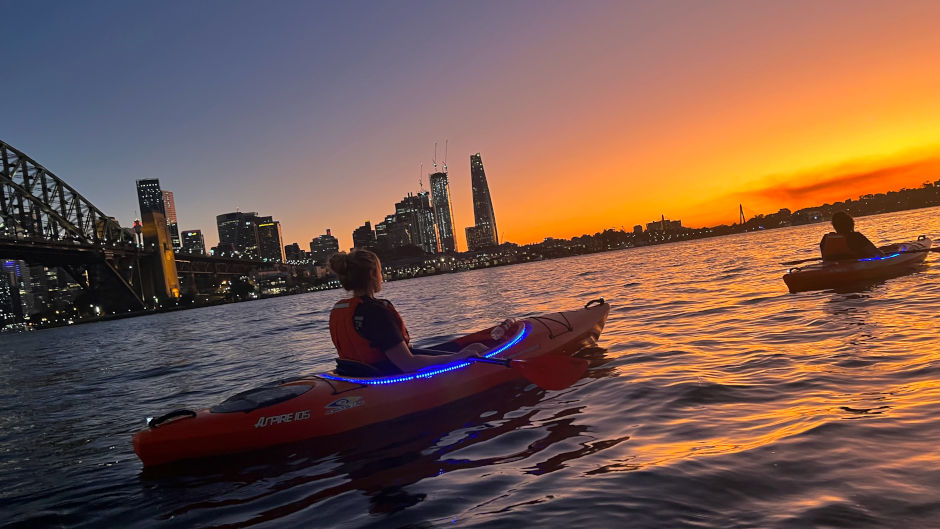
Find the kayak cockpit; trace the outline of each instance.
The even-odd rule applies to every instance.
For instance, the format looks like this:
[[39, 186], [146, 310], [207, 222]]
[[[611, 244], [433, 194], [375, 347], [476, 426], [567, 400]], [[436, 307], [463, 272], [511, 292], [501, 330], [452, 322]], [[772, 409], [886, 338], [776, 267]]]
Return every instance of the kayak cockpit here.
[[212, 413], [218, 413], [249, 412], [277, 404], [302, 395], [313, 388], [313, 384], [294, 384], [279, 386], [264, 386], [245, 391], [234, 395], [208, 409]]
[[[423, 379], [428, 379], [438, 375], [466, 368], [474, 363], [469, 360], [458, 360], [451, 362], [430, 366], [414, 372], [390, 375], [370, 376], [364, 376], [344, 375], [337, 371], [318, 374], [319, 377], [329, 380], [340, 381], [368, 385], [384, 385]], [[530, 333], [532, 329], [530, 322], [523, 322], [512, 331], [511, 338], [497, 345], [493, 345], [484, 354], [478, 355], [484, 358], [492, 358], [505, 352], [523, 341]], [[441, 347], [435, 346], [434, 349], [445, 350]]]

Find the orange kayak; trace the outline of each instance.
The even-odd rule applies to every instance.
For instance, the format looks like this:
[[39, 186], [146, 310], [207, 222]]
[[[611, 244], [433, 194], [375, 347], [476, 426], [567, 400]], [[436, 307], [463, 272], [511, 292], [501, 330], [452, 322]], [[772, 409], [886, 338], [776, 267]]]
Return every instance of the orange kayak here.
[[[410, 373], [387, 376], [350, 376], [336, 370], [284, 380], [236, 394], [217, 405], [200, 411], [177, 410], [149, 421], [147, 426], [133, 437], [134, 450], [146, 467], [182, 460], [245, 452], [282, 444], [338, 434], [415, 413], [430, 410], [503, 384], [524, 379], [519, 370], [497, 365], [460, 360]], [[517, 322], [505, 331], [505, 336], [494, 339], [502, 329], [491, 327], [430, 348], [443, 351], [456, 351], [472, 343], [483, 343], [488, 349], [480, 356], [493, 360], [506, 359], [528, 361], [547, 355], [571, 355], [596, 342], [605, 324], [611, 306], [601, 299], [590, 302], [582, 309], [530, 317]]]
[[932, 243], [930, 239], [922, 235], [915, 241], [884, 248], [886, 255], [877, 257], [821, 263], [790, 269], [783, 279], [790, 291], [795, 292], [838, 288], [865, 282], [882, 280], [901, 275], [912, 271], [925, 260]]

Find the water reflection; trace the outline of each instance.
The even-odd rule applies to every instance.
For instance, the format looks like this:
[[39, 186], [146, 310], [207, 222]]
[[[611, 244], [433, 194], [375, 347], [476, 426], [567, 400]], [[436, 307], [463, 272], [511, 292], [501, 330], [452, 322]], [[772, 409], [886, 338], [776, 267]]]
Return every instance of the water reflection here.
[[[823, 227], [813, 225], [390, 283], [384, 294], [395, 302], [420, 344], [491, 325], [506, 317], [579, 307], [603, 295], [614, 305], [599, 347], [579, 352], [591, 365], [585, 377], [566, 391], [545, 392], [531, 386], [511, 385], [444, 409], [332, 439], [286, 446], [251, 454], [142, 473], [129, 441], [145, 416], [176, 407], [201, 407], [269, 381], [329, 368], [334, 356], [325, 317], [339, 293], [325, 292], [0, 338], [0, 502], [0, 523], [16, 526], [325, 527], [538, 527], [562, 524], [584, 527], [703, 527], [932, 526], [937, 518], [940, 416], [940, 331], [935, 314], [940, 295], [937, 266], [850, 292], [824, 291], [790, 294], [783, 283], [781, 262], [815, 251]], [[872, 221], [901, 240], [909, 226], [940, 228], [938, 209], [882, 216]]]
[[[167, 519], [198, 519], [202, 511], [226, 518], [225, 527], [243, 527], [281, 518], [305, 511], [327, 499], [357, 491], [368, 499], [368, 512], [373, 515], [390, 515], [418, 505], [426, 494], [409, 491], [409, 486], [426, 479], [465, 470], [533, 460], [537, 455], [584, 434], [588, 428], [575, 423], [581, 408], [567, 408], [549, 417], [538, 418], [539, 411], [533, 408], [546, 394], [531, 384], [511, 384], [429, 413], [421, 414], [327, 439], [274, 448], [256, 453], [147, 469], [141, 475], [145, 498], [155, 504], [173, 503], [181, 488], [210, 494], [214, 499], [178, 506], [160, 517]], [[577, 450], [565, 450], [531, 463], [524, 472], [542, 475], [565, 467], [565, 462], [610, 448], [627, 438], [582, 443]], [[536, 432], [536, 438], [522, 447], [501, 441], [504, 435], [525, 430]], [[263, 504], [268, 497], [275, 499], [276, 508], [250, 514], [242, 507]], [[484, 445], [500, 454], [474, 458], [473, 449]], [[295, 497], [284, 502], [283, 494]]]
[[840, 293], [835, 293], [827, 300], [822, 305], [823, 312], [828, 316], [830, 320], [841, 325], [862, 327], [870, 325], [869, 319], [870, 315], [869, 303], [873, 297], [873, 293], [871, 291], [863, 293], [852, 293], [848, 294]]

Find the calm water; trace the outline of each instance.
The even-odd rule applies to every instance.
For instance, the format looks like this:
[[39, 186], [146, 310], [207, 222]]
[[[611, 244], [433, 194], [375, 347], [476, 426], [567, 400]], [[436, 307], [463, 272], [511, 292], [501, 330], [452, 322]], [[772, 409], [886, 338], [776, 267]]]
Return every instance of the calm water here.
[[[143, 473], [130, 441], [147, 417], [179, 407], [202, 407], [270, 380], [330, 368], [333, 355], [327, 330], [328, 312], [339, 290], [0, 337], [0, 525], [70, 527], [548, 527], [939, 527], [940, 523], [940, 335], [936, 313], [940, 300], [940, 267], [936, 266], [853, 293], [815, 292], [789, 295], [782, 282], [780, 261], [810, 257], [826, 226], [822, 224], [391, 283], [386, 288], [417, 338], [459, 334], [514, 316], [578, 307], [601, 295], [612, 303], [612, 312], [598, 348], [583, 353], [593, 362], [590, 374], [566, 391], [546, 392], [532, 386], [509, 386], [441, 412], [365, 431], [329, 446], [308, 443], [167, 472]], [[938, 208], [858, 219], [858, 227], [877, 244], [940, 235]]]

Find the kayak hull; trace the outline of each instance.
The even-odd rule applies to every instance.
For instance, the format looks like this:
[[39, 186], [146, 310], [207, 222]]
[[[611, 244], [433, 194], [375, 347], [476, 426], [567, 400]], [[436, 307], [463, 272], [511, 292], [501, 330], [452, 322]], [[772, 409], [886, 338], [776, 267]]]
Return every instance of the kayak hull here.
[[[198, 411], [181, 410], [151, 422], [149, 426], [135, 435], [133, 441], [135, 451], [146, 467], [178, 461], [245, 452], [282, 444], [334, 435], [439, 407], [522, 378], [518, 370], [496, 365], [462, 361], [399, 376], [379, 377], [350, 377], [331, 372], [292, 378], [235, 395], [216, 406]], [[491, 347], [486, 356], [497, 359], [530, 359], [545, 355], [570, 355], [595, 343], [603, 329], [610, 307], [603, 302], [582, 309], [526, 318], [509, 330], [507, 339], [498, 343], [489, 338], [492, 327], [431, 348], [457, 350], [468, 343], [481, 342]]]
[[820, 263], [792, 269], [782, 277], [790, 292], [830, 289], [836, 289], [863, 283], [883, 280], [908, 273], [916, 269], [925, 259], [932, 243], [929, 238], [922, 236], [918, 240], [889, 247], [883, 257]]

